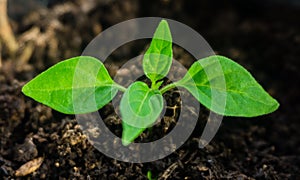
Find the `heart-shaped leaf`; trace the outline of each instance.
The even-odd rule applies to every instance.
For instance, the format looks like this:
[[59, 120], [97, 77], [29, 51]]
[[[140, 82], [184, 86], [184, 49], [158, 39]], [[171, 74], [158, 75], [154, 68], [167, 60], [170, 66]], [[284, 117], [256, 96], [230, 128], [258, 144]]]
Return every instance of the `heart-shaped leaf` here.
[[93, 112], [107, 104], [116, 94], [118, 90], [114, 87], [114, 83], [102, 62], [95, 58], [86, 56], [81, 56], [79, 57], [75, 57], [61, 62], [53, 66], [36, 77], [28, 83], [22, 88], [22, 92], [26, 95], [60, 112], [67, 114], [79, 114]]
[[163, 20], [162, 20], [158, 26], [155, 32], [152, 40], [150, 46], [146, 52], [143, 59], [143, 67], [145, 74], [152, 82], [156, 82], [156, 81], [161, 79], [167, 75], [171, 66], [172, 62], [172, 38], [170, 30], [167, 21]]
[[127, 145], [133, 141], [137, 137], [148, 127], [154, 123], [157, 119], [162, 111], [163, 107], [163, 98], [161, 94], [158, 90], [154, 90], [150, 89], [145, 83], [137, 81], [130, 86], [124, 94], [121, 100], [120, 105], [120, 110], [122, 118], [122, 124], [123, 128], [122, 141], [123, 145]]
[[194, 63], [188, 71], [184, 78], [176, 84], [185, 88], [191, 92], [195, 98], [205, 106], [216, 113], [228, 116], [237, 116], [252, 117], [270, 113], [276, 110], [279, 106], [278, 102], [269, 95], [256, 81], [246, 69], [228, 58], [221, 56], [210, 56]]

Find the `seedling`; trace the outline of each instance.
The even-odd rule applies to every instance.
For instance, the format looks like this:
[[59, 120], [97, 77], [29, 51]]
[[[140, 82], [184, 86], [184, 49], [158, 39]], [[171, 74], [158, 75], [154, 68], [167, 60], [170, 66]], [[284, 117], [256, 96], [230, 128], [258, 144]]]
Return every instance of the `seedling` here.
[[[276, 110], [279, 106], [278, 102], [269, 95], [256, 81], [247, 70], [233, 61], [223, 56], [210, 56], [196, 61], [190, 68], [184, 77], [180, 80], [162, 87], [163, 79], [168, 73], [172, 63], [172, 36], [167, 22], [163, 19], [157, 27], [150, 45], [143, 58], [143, 69], [145, 74], [152, 82], [150, 87], [145, 83], [141, 81], [136, 81], [126, 88], [113, 81], [102, 62], [95, 58], [87, 56], [75, 57], [61, 62], [51, 67], [33, 79], [23, 87], [22, 92], [26, 95], [60, 112], [67, 114], [82, 114], [96, 111], [108, 103], [114, 98], [118, 91], [124, 92], [120, 104], [120, 110], [122, 121], [122, 141], [123, 145], [127, 145], [134, 141], [145, 129], [149, 127], [157, 120], [163, 109], [163, 94], [175, 87], [181, 87], [187, 89], [199, 102], [212, 111], [219, 114], [227, 116], [231, 116], [252, 117], [270, 113]], [[213, 95], [224, 99], [226, 104], [224, 108], [220, 108], [217, 99]], [[223, 77], [225, 80], [223, 86], [211, 81], [217, 82]], [[207, 73], [214, 74], [208, 77]], [[218, 66], [224, 71], [219, 71]]]

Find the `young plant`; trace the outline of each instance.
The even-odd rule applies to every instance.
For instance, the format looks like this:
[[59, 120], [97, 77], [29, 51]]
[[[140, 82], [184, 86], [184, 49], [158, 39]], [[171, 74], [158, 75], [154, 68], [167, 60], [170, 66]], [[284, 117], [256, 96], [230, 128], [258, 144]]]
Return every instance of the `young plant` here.
[[[53, 66], [36, 77], [28, 83], [22, 88], [22, 92], [26, 95], [60, 112], [67, 114], [82, 114], [96, 111], [101, 108], [112, 100], [119, 90], [124, 92], [120, 104], [120, 110], [122, 121], [122, 141], [123, 145], [127, 145], [134, 141], [145, 129], [149, 127], [156, 121], [163, 109], [163, 94], [175, 87], [181, 87], [185, 88], [201, 103], [210, 110], [222, 115], [231, 116], [252, 117], [270, 113], [276, 110], [279, 106], [278, 102], [269, 95], [256, 81], [246, 69], [228, 58], [221, 56], [212, 56], [201, 59], [194, 63], [183, 78], [177, 82], [172, 83], [160, 88], [163, 82], [163, 79], [168, 73], [172, 63], [172, 36], [167, 22], [163, 19], [157, 27], [150, 45], [143, 58], [143, 69], [146, 76], [150, 79], [152, 83], [150, 88], [146, 83], [140, 81], [136, 81], [126, 88], [113, 81], [102, 62], [95, 58], [87, 56], [75, 57], [61, 62]], [[226, 104], [224, 108], [220, 108], [217, 99], [224, 98]], [[209, 83], [224, 78], [224, 85], [216, 83]], [[214, 74], [208, 77], [207, 73]], [[217, 66], [223, 70], [220, 72]]]

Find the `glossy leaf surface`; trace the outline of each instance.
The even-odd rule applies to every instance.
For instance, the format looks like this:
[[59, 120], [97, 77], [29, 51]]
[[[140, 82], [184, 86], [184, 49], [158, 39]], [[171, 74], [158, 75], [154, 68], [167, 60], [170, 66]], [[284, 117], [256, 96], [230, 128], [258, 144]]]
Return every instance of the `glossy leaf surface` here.
[[221, 56], [212, 56], [199, 60], [192, 65], [183, 79], [176, 84], [185, 88], [190, 91], [197, 100], [209, 109], [219, 114], [230, 116], [235, 116], [252, 117], [270, 113], [276, 110], [279, 106], [278, 102], [269, 95], [257, 82], [248, 71], [238, 64], [228, 58]]
[[170, 69], [172, 62], [173, 53], [172, 50], [172, 38], [170, 30], [167, 21], [163, 20], [162, 20], [158, 26], [155, 32], [152, 40], [150, 46], [146, 52], [143, 59], [143, 67], [145, 74], [152, 82], [156, 82], [156, 81], [161, 79], [167, 75]]
[[93, 112], [107, 104], [116, 95], [117, 89], [113, 86], [114, 83], [102, 62], [95, 58], [86, 56], [82, 56], [80, 57], [75, 57], [56, 64], [36, 77], [24, 86], [22, 90], [23, 93], [39, 102], [44, 104], [60, 112], [67, 114], [79, 114]]
[[142, 133], [145, 129], [153, 124], [157, 119], [162, 111], [163, 107], [163, 98], [159, 91], [150, 89], [144, 82], [137, 81], [130, 86], [129, 87], [123, 96], [120, 103], [120, 110], [122, 118], [122, 124], [123, 128], [122, 141], [124, 145], [128, 145], [131, 142]]

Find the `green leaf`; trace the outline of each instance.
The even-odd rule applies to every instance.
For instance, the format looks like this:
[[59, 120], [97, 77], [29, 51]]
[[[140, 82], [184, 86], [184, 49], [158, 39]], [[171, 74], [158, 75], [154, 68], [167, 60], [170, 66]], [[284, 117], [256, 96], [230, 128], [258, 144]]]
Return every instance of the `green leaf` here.
[[[185, 88], [200, 102], [205, 106], [216, 113], [228, 116], [235, 116], [252, 117], [270, 113], [276, 110], [279, 106], [278, 102], [269, 95], [256, 81], [246, 69], [228, 58], [221, 56], [210, 56], [194, 63], [188, 71], [184, 78], [178, 82], [176, 84]], [[224, 100], [223, 104], [222, 108], [222, 100]], [[212, 98], [213, 94], [215, 98]]]
[[154, 123], [159, 116], [162, 111], [163, 107], [163, 98], [161, 94], [158, 90], [154, 90], [150, 89], [145, 83], [138, 81], [129, 86], [129, 87], [122, 97], [120, 104], [120, 110], [122, 118], [122, 124], [123, 128], [122, 141], [123, 145], [127, 145], [140, 135], [145, 129]]
[[171, 66], [172, 62], [172, 38], [170, 30], [167, 21], [163, 20], [162, 20], [158, 26], [155, 32], [151, 42], [150, 46], [146, 52], [143, 59], [143, 68], [146, 75], [152, 82], [156, 82], [156, 81], [161, 79], [167, 75]]
[[22, 88], [22, 92], [26, 95], [60, 112], [67, 114], [79, 114], [93, 112], [107, 104], [116, 94], [118, 90], [114, 87], [114, 83], [102, 62], [95, 58], [86, 56], [82, 56], [78, 57], [75, 57], [61, 62], [51, 67], [33, 79]]

